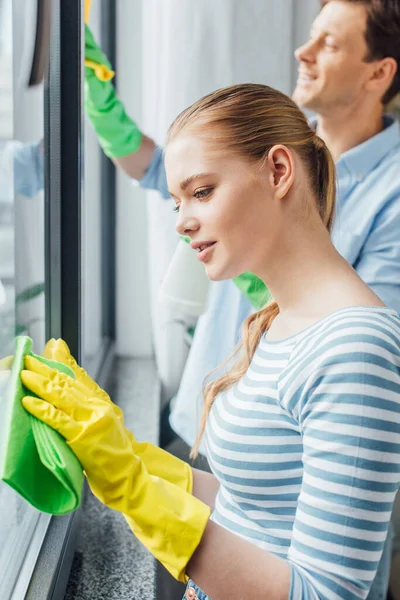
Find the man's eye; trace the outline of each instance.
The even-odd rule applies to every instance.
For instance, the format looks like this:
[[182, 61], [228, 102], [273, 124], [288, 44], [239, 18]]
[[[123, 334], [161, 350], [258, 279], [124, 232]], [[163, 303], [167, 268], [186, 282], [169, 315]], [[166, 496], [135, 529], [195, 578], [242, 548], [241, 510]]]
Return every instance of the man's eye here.
[[209, 196], [212, 191], [212, 188], [204, 188], [199, 190], [198, 190], [193, 193], [193, 197], [200, 200], [205, 198]]

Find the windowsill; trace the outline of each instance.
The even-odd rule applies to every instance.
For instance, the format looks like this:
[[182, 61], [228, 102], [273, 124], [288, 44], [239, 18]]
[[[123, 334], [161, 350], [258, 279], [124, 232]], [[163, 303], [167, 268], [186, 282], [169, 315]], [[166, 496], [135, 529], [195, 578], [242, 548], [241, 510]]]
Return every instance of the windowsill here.
[[[76, 546], [76, 542], [83, 512], [82, 506], [71, 514], [61, 517], [54, 517], [44, 514], [40, 514], [30, 543], [26, 553], [24, 562], [10, 600], [19, 600], [23, 598], [27, 600], [59, 599], [64, 597]], [[113, 369], [114, 353], [112, 344], [105, 339], [100, 354], [103, 358], [96, 378], [100, 386], [105, 387], [110, 374]], [[83, 495], [83, 505], [87, 496], [85, 488]]]
[[[153, 557], [132, 534], [122, 515], [104, 506], [88, 492], [82, 511], [81, 527], [78, 536], [77, 545], [66, 593], [65, 600], [92, 600], [122, 600], [137, 597], [143, 600], [151, 600], [155, 599], [156, 575], [156, 565]], [[160, 386], [154, 361], [150, 359], [118, 359], [113, 369], [113, 379], [107, 387], [111, 397], [124, 410], [126, 426], [134, 431], [138, 439], [158, 443]]]
[[41, 514], [37, 520], [35, 530], [29, 545], [22, 568], [19, 574], [18, 580], [11, 596], [11, 600], [19, 600], [25, 597], [35, 566], [47, 533], [51, 518], [51, 516], [46, 514]]
[[[21, 514], [20, 519], [10, 514], [4, 523], [6, 529], [2, 528], [2, 540], [5, 536], [5, 547], [7, 551], [2, 550], [0, 564], [0, 586], [2, 597], [7, 598], [19, 598], [24, 597], [34, 566], [40, 550], [40, 545], [43, 540], [42, 534], [39, 546], [35, 545], [38, 530], [44, 530], [44, 535], [50, 519], [48, 515], [42, 515], [22, 499], [15, 496], [15, 491], [3, 486], [1, 504], [4, 512], [10, 507], [14, 508], [11, 512], [15, 513], [19, 510]], [[16, 589], [23, 591], [22, 595], [16, 595]], [[9, 533], [7, 536], [7, 522], [9, 526]], [[20, 503], [18, 508], [16, 502]], [[21, 564], [21, 569], [17, 570]]]
[[[78, 597], [82, 600], [120, 600], [132, 598], [132, 590], [143, 600], [153, 600], [155, 596], [156, 578], [156, 566], [154, 558], [140, 543], [131, 532], [123, 517], [118, 513], [103, 506], [87, 489], [81, 507], [72, 514], [61, 517], [51, 517], [42, 513], [38, 518], [32, 539], [26, 550], [25, 561], [10, 600], [20, 600], [23, 596], [27, 600], [59, 599], [74, 600]], [[159, 416], [160, 386], [154, 361], [150, 359], [118, 359], [113, 363], [113, 353], [109, 352], [101, 370], [103, 377], [99, 377], [99, 384], [107, 389], [114, 401], [124, 409], [126, 426], [132, 428], [139, 439], [157, 443], [159, 432]], [[103, 380], [108, 372], [111, 377], [109, 385]]]
[[[52, 599], [57, 600], [63, 598], [71, 566], [82, 510], [81, 508], [69, 515], [58, 517], [51, 517], [50, 522], [44, 537], [37, 562], [35, 566], [26, 596], [17, 596], [14, 600], [19, 600], [23, 597], [27, 600], [48, 600]], [[35, 542], [39, 543], [37, 534]]]

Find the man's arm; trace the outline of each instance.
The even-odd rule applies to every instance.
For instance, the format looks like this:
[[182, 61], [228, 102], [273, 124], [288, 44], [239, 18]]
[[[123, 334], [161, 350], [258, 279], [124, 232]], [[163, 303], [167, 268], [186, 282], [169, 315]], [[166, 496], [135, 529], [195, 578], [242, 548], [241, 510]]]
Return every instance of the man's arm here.
[[114, 74], [107, 58], [97, 44], [87, 24], [85, 30], [85, 112], [97, 136], [100, 145], [107, 156], [132, 179], [138, 180], [142, 187], [159, 191], [164, 198], [169, 199], [162, 149], [149, 137], [143, 134], [132, 118], [126, 113], [125, 108], [118, 96], [112, 82]]
[[115, 165], [120, 168], [129, 177], [136, 180], [141, 180], [145, 174], [152, 161], [156, 147], [157, 147], [154, 141], [149, 137], [142, 134], [142, 140], [138, 150], [122, 157], [116, 157], [112, 159]]
[[14, 175], [13, 183], [15, 193], [23, 195], [29, 198], [33, 198], [44, 189], [44, 166], [43, 141], [41, 140], [38, 142], [26, 144], [19, 142], [12, 142], [14, 145], [14, 151], [13, 170], [9, 173], [12, 181], [12, 172]]
[[131, 178], [139, 180], [143, 177], [152, 160], [156, 145], [152, 139], [143, 135], [139, 128], [126, 112], [124, 106], [118, 97], [112, 81], [114, 75], [110, 62], [97, 44], [89, 27], [85, 24], [85, 109], [92, 126], [96, 133], [100, 144], [105, 154]]

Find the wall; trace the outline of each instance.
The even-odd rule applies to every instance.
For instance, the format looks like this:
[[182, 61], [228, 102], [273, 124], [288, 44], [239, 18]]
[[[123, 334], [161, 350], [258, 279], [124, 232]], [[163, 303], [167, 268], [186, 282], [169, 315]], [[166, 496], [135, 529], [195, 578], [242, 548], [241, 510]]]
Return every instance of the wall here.
[[[147, 221], [146, 194], [138, 188], [123, 174], [119, 172], [117, 176], [117, 324], [117, 353], [126, 356], [147, 357], [153, 355], [151, 331], [147, 241]], [[142, 95], [141, 44], [142, 40], [141, 29], [141, 12], [142, 2], [138, 0], [118, 0], [117, 9], [117, 63], [116, 67], [118, 92], [125, 105], [127, 111], [142, 127]]]

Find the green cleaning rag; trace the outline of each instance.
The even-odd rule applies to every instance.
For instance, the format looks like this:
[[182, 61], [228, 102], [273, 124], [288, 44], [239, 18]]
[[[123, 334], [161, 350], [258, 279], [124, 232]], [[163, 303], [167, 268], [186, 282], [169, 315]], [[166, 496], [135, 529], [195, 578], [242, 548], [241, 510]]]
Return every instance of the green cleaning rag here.
[[35, 507], [41, 511], [55, 515], [61, 515], [71, 512], [80, 505], [83, 481], [83, 470], [78, 460], [61, 435], [31, 415], [24, 409], [21, 401], [24, 396], [33, 394], [22, 385], [20, 373], [24, 366], [24, 355], [31, 355], [47, 365], [71, 376], [75, 377], [70, 368], [61, 363], [32, 354], [32, 341], [29, 337], [21, 336], [15, 340], [15, 352], [7, 387], [3, 398], [0, 402], [0, 421], [2, 430], [0, 440], [0, 479], [4, 481]]

